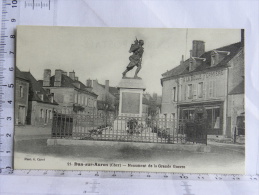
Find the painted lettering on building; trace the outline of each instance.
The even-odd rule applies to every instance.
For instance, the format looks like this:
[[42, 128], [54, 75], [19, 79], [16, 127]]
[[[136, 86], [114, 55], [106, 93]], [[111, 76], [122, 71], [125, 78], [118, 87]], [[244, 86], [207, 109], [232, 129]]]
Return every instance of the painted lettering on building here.
[[224, 74], [224, 70], [216, 70], [218, 71], [213, 71], [201, 74], [198, 74], [185, 77], [183, 79], [184, 82], [194, 81], [199, 80], [205, 80], [203, 79], [208, 78], [222, 76]]

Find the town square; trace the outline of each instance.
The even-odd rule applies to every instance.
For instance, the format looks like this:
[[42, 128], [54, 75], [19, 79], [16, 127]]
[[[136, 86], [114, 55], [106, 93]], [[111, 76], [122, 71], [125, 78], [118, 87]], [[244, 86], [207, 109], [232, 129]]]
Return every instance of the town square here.
[[240, 29], [155, 29], [121, 28], [46, 27], [19, 26], [17, 32], [17, 57], [15, 73], [15, 152], [14, 163], [16, 169], [102, 170], [207, 173], [245, 173], [245, 116], [244, 93], [245, 84], [244, 39], [244, 30]]

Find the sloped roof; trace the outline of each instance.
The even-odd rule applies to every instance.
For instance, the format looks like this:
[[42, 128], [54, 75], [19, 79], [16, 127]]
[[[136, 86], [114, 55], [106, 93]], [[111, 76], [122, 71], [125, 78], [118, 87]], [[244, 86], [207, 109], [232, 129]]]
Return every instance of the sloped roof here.
[[[61, 86], [59, 87], [74, 88], [84, 91], [89, 94], [94, 96], [98, 96], [98, 95], [88, 90], [87, 88], [82, 82], [71, 79], [70, 77], [62, 74], [61, 77]], [[55, 79], [55, 75], [54, 75], [50, 77], [50, 86], [47, 87], [55, 87], [54, 84]], [[43, 80], [39, 80], [38, 82], [39, 82], [42, 87], [43, 85]], [[76, 85], [76, 83], [78, 84], [80, 85]]]
[[199, 71], [213, 69], [218, 69], [216, 68], [227, 66], [227, 63], [239, 52], [242, 47], [241, 41], [236, 43], [232, 44], [219, 48], [215, 49], [214, 50], [221, 51], [226, 51], [230, 52], [230, 54], [225, 56], [224, 59], [214, 66], [211, 66], [211, 53], [213, 50], [211, 50], [206, 52], [199, 57], [200, 58], [205, 58], [206, 60], [202, 62], [202, 64], [198, 66], [195, 70], [191, 71], [189, 71], [189, 62], [190, 58], [184, 61], [183, 64], [180, 65], [162, 74], [163, 78], [167, 78], [169, 77], [181, 75], [186, 74], [193, 72], [197, 72]]
[[[41, 86], [38, 82], [33, 76], [30, 72], [22, 72], [22, 73], [26, 78], [29, 82], [29, 101], [35, 101], [45, 103], [58, 105], [57, 102], [53, 101], [53, 104], [50, 99], [47, 93]], [[39, 96], [39, 94], [43, 94], [43, 101]]]
[[244, 79], [241, 83], [236, 86], [233, 90], [229, 92], [229, 95], [242, 94], [244, 94], [244, 88], [245, 90], [244, 83]]
[[115, 87], [109, 87], [109, 92], [113, 94], [114, 95], [120, 94], [119, 93], [119, 92], [117, 88]]
[[[119, 92], [117, 88], [115, 87], [113, 87], [109, 86], [109, 91], [112, 95], [116, 96], [115, 95], [119, 94]], [[105, 85], [101, 84], [97, 83], [104, 88], [105, 88]]]
[[15, 67], [15, 77], [18, 78], [25, 80], [28, 82], [30, 81], [27, 79], [25, 74], [18, 69], [18, 67]]

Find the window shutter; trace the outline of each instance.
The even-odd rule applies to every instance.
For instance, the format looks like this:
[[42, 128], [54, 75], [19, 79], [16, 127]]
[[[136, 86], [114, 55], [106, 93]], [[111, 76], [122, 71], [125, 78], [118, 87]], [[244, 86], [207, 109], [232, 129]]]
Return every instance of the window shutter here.
[[207, 85], [206, 84], [208, 83], [204, 82], [203, 83], [203, 98], [206, 99], [206, 89]]
[[210, 99], [213, 95], [213, 82], [211, 81], [209, 81], [209, 88], [208, 95]]
[[216, 90], [217, 92], [216, 85], [216, 80], [214, 80], [213, 83], [213, 97], [214, 97], [218, 96], [215, 94], [217, 94]]
[[183, 86], [183, 99], [186, 100], [187, 98], [187, 84]]
[[193, 99], [197, 99], [197, 84], [195, 82], [193, 85]]

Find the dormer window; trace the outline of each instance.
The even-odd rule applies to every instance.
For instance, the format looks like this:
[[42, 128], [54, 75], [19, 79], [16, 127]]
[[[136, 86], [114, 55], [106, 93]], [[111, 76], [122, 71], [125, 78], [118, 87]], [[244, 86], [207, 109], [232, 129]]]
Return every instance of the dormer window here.
[[44, 99], [43, 98], [43, 94], [39, 94], [40, 99], [43, 101]]
[[211, 66], [215, 66], [218, 62], [218, 53], [216, 51], [212, 51], [211, 56]]
[[227, 51], [223, 51], [213, 50], [211, 53], [211, 66], [214, 66], [220, 63], [226, 56], [230, 54], [231, 53]]
[[205, 58], [191, 57], [189, 63], [189, 72], [190, 72], [194, 70], [199, 66], [206, 60]]
[[189, 65], [189, 72], [193, 71], [194, 69], [194, 61], [195, 60], [191, 59]]

